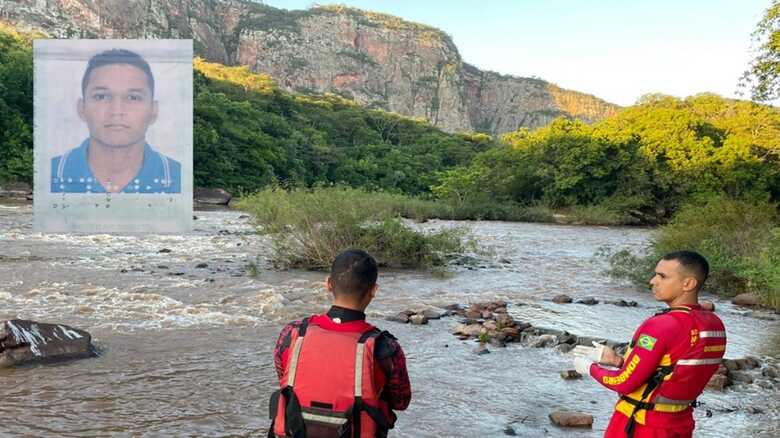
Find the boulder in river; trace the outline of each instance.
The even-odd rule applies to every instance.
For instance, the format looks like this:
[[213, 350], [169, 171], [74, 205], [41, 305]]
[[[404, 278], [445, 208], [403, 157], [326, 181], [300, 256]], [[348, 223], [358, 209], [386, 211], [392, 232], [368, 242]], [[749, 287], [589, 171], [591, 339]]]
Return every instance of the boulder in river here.
[[572, 303], [573, 299], [569, 296], [564, 294], [561, 294], [556, 296], [552, 299], [553, 304], [554, 303], [561, 304]]
[[5, 367], [30, 363], [56, 361], [92, 357], [96, 356], [95, 349], [91, 342], [91, 335], [85, 331], [60, 324], [51, 324], [25, 320], [10, 320], [0, 323], [0, 367]]
[[586, 297], [586, 298], [575, 301], [580, 304], [590, 305], [594, 305], [599, 303], [600, 302], [596, 299], [592, 297]]
[[549, 414], [550, 419], [553, 424], [564, 427], [580, 427], [591, 428], [593, 423], [593, 416], [586, 414], [571, 411], [559, 410]]
[[575, 370], [573, 369], [568, 369], [570, 370], [565, 370], [560, 372], [560, 375], [562, 379], [567, 380], [577, 379], [582, 378], [582, 375]]
[[220, 205], [227, 205], [233, 196], [230, 193], [220, 188], [195, 188], [193, 195], [196, 202], [205, 204]]
[[744, 293], [736, 296], [731, 300], [733, 304], [743, 306], [754, 306], [758, 305], [760, 301], [758, 296], [756, 294], [748, 293]]
[[428, 318], [424, 315], [420, 314], [416, 314], [409, 317], [409, 320], [412, 324], [417, 325], [423, 325], [428, 323]]

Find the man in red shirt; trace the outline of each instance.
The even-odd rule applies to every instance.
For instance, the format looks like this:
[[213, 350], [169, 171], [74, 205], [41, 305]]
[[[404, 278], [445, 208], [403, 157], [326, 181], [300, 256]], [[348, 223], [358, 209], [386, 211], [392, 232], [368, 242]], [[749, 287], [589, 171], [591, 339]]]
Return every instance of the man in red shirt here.
[[385, 437], [388, 430], [394, 426], [396, 417], [393, 411], [406, 409], [411, 399], [411, 389], [403, 351], [394, 336], [367, 323], [364, 311], [376, 295], [378, 271], [375, 259], [362, 250], [348, 250], [338, 255], [333, 262], [326, 286], [333, 295], [333, 304], [327, 312], [287, 324], [280, 333], [274, 352], [274, 361], [281, 389], [273, 394], [270, 405], [272, 424], [268, 437], [324, 437], [335, 436], [364, 437]]
[[575, 368], [582, 374], [590, 374], [596, 381], [621, 395], [605, 434], [605, 438], [691, 438], [694, 429], [693, 410], [696, 400], [720, 365], [726, 346], [726, 335], [723, 323], [713, 312], [702, 309], [698, 302], [698, 294], [708, 275], [709, 267], [705, 258], [693, 251], [680, 251], [664, 256], [658, 263], [650, 283], [655, 298], [666, 303], [668, 308], [643, 322], [636, 331], [624, 357], [620, 357], [608, 347], [594, 343], [594, 348], [579, 346], [575, 348]]

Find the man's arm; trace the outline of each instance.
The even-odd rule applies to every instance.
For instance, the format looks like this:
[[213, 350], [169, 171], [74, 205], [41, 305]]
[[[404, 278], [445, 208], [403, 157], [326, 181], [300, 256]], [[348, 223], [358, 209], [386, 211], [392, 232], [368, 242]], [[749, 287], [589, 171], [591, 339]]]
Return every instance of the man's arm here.
[[382, 398], [387, 401], [390, 408], [394, 410], [405, 410], [409, 405], [411, 398], [411, 390], [404, 352], [395, 338], [389, 334], [383, 334], [377, 342], [377, 350], [375, 354], [378, 363], [386, 378], [386, 384], [382, 394]]
[[277, 340], [274, 350], [274, 364], [278, 378], [280, 381], [284, 373], [284, 363], [291, 341], [291, 335], [293, 330], [297, 330], [300, 325], [300, 321], [296, 321], [286, 325], [281, 331]]
[[616, 370], [604, 368], [595, 363], [590, 366], [590, 375], [604, 386], [623, 395], [633, 392], [648, 380], [669, 350], [669, 341], [674, 338], [677, 324], [671, 317], [659, 316], [650, 319], [639, 328], [635, 336], [635, 345], [623, 362], [621, 367]]

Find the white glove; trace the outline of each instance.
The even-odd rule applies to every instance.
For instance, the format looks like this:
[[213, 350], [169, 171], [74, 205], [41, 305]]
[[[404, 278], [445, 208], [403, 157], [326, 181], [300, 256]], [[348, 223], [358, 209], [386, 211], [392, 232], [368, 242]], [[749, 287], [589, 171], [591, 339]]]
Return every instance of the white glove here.
[[590, 376], [590, 367], [594, 362], [587, 358], [583, 357], [575, 357], [574, 362], [574, 366], [576, 371], [580, 374], [584, 376]]
[[586, 358], [594, 362], [601, 362], [605, 346], [594, 341], [592, 343], [595, 347], [589, 347], [577, 345], [572, 351], [572, 354], [576, 357]]

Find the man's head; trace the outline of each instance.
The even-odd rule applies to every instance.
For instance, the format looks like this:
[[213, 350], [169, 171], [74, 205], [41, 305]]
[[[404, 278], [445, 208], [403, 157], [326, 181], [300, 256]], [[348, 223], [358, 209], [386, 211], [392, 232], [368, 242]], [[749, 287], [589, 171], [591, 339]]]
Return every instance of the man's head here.
[[678, 251], [666, 255], [657, 263], [654, 276], [649, 280], [655, 298], [670, 305], [683, 304], [694, 304], [698, 302], [698, 294], [707, 278], [709, 273], [709, 265], [705, 258], [696, 252], [692, 251]]
[[336, 257], [332, 263], [330, 275], [326, 282], [327, 288], [334, 294], [335, 304], [364, 310], [373, 298], [377, 289], [378, 268], [375, 259], [363, 250], [352, 249], [343, 252]]
[[112, 49], [93, 56], [89, 61], [82, 80], [82, 97], [78, 102], [77, 108], [80, 118], [87, 123], [92, 139], [107, 147], [122, 148], [145, 142], [145, 135], [149, 125], [153, 124], [157, 117], [157, 103], [154, 99], [154, 79], [149, 65], [139, 54], [123, 49]]

